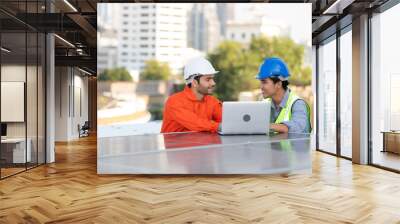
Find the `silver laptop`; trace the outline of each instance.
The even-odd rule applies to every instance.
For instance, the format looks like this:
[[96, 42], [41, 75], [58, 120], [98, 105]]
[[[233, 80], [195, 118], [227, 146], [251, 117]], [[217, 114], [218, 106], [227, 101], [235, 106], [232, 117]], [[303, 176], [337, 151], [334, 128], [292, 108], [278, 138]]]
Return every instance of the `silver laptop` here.
[[224, 102], [223, 105], [222, 124], [221, 129], [218, 133], [222, 135], [247, 134], [265, 134], [269, 131], [271, 106], [270, 102], [261, 101], [255, 102], [251, 102], [247, 101], [245, 102]]

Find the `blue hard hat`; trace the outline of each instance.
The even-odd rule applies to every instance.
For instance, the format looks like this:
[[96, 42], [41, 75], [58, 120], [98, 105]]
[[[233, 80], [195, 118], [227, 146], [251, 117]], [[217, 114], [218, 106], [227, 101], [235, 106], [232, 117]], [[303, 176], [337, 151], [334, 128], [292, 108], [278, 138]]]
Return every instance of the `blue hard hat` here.
[[256, 77], [256, 79], [262, 80], [268, 78], [273, 77], [277, 77], [281, 79], [282, 81], [287, 80], [290, 75], [289, 70], [286, 64], [282, 59], [278, 58], [266, 58], [259, 68], [259, 71]]

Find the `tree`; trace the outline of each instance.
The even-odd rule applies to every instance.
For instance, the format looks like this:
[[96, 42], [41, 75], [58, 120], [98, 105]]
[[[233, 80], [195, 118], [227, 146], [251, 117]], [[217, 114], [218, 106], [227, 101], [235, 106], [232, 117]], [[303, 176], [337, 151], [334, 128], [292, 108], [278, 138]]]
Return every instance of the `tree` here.
[[168, 80], [171, 75], [171, 70], [168, 64], [166, 63], [162, 63], [156, 60], [153, 59], [151, 60], [146, 61], [144, 70], [140, 73], [140, 79], [143, 80]]
[[128, 71], [124, 68], [115, 68], [113, 69], [107, 69], [105, 70], [101, 73], [100, 74], [98, 78], [99, 81], [132, 81], [132, 77]]
[[224, 41], [211, 53], [207, 56], [213, 65], [219, 72], [215, 77], [216, 83], [216, 94], [218, 98], [225, 101], [230, 100], [237, 100], [239, 92], [257, 88], [258, 84], [257, 80], [254, 78], [257, 71], [258, 65], [252, 62], [254, 59], [254, 55], [248, 53], [244, 47], [240, 43], [233, 41]]
[[259, 67], [265, 58], [270, 57], [281, 57], [287, 64], [291, 74], [290, 83], [297, 85], [309, 85], [311, 82], [311, 67], [303, 67], [304, 46], [296, 43], [288, 37], [276, 37], [270, 38], [263, 36], [252, 39], [251, 43], [246, 47], [235, 41], [224, 41], [212, 52], [208, 54], [208, 57], [215, 68], [220, 72], [215, 76], [216, 84], [216, 94], [219, 99], [224, 100], [237, 100], [239, 92], [253, 90], [259, 88], [259, 81], [255, 79]]
[[269, 38], [265, 36], [259, 36], [261, 37], [254, 38], [250, 44], [249, 51], [256, 56], [257, 59], [261, 64], [263, 59], [270, 57], [277, 57], [281, 58], [285, 61], [289, 68], [291, 75], [289, 81], [294, 84], [309, 85], [311, 82], [311, 67], [303, 68], [304, 46], [300, 44], [296, 44], [293, 40], [287, 37], [277, 37]]

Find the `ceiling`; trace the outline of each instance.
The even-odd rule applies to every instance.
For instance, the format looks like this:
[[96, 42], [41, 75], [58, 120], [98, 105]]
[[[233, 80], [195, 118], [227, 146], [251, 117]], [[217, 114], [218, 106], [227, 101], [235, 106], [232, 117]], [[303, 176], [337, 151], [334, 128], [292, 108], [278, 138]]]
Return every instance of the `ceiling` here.
[[[3, 32], [18, 32], [26, 28], [43, 32], [55, 32], [61, 38], [56, 38], [56, 65], [71, 65], [79, 66], [86, 69], [96, 74], [96, 59], [97, 55], [96, 48], [96, 31], [97, 23], [96, 4], [101, 3], [132, 2], [196, 2], [194, 1], [168, 1], [108, 0], [47, 0], [47, 7], [45, 0], [25, 1], [27, 0], [1, 0], [0, 5], [0, 16], [1, 28]], [[351, 23], [352, 17], [369, 10], [373, 10], [389, 0], [293, 0], [289, 1], [283, 0], [256, 1], [228, 1], [231, 2], [258, 2], [281, 3], [312, 3], [312, 35], [314, 44], [318, 43], [325, 38], [335, 33], [337, 28], [343, 27]], [[67, 40], [70, 44], [67, 43], [61, 39]], [[196, 1], [199, 2], [208, 2], [206, 1]]]
[[19, 41], [23, 35], [18, 35], [18, 33], [25, 32], [53, 32], [57, 35], [55, 39], [55, 60], [56, 66], [68, 65], [78, 66], [88, 71], [93, 74], [96, 74], [97, 59], [96, 44], [97, 46], [96, 35], [97, 20], [96, 7], [97, 1], [89, 0], [71, 0], [67, 1], [61, 0], [47, 0], [47, 6], [45, 0], [40, 1], [10, 0], [1, 0], [0, 5], [0, 22], [2, 31], [7, 38], [14, 36], [13, 43], [8, 42], [8, 46], [14, 47], [13, 54], [23, 53], [18, 46], [25, 46]]

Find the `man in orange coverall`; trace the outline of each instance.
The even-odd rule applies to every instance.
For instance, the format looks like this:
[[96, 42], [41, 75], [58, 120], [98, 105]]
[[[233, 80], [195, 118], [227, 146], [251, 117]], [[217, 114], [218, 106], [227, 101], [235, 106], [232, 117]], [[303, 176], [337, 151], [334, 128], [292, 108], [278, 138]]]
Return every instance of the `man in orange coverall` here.
[[214, 76], [219, 71], [216, 71], [209, 61], [203, 58], [195, 58], [188, 61], [184, 68], [184, 78], [186, 82], [186, 85], [183, 91], [174, 94], [167, 99], [165, 106], [163, 116], [163, 121], [161, 131], [162, 133], [173, 132], [200, 131], [217, 132], [222, 119], [222, 106], [220, 101], [211, 95], [215, 87]]

